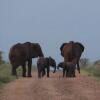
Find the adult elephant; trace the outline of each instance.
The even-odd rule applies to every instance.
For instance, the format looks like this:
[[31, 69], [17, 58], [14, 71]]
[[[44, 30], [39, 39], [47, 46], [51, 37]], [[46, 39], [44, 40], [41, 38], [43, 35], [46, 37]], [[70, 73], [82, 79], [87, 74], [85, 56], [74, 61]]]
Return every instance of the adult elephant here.
[[53, 58], [49, 57], [40, 57], [37, 62], [38, 74], [39, 79], [40, 77], [45, 75], [46, 74], [45, 69], [47, 69], [47, 77], [49, 77], [50, 66], [52, 66], [54, 69], [53, 73], [57, 72], [56, 71], [56, 62]]
[[26, 42], [25, 43], [21, 44], [23, 43], [18, 43], [14, 45], [10, 48], [9, 55], [9, 59], [12, 66], [12, 75], [16, 75], [17, 76], [16, 68], [17, 70], [18, 66], [22, 66], [23, 71], [22, 74], [23, 77], [26, 77], [26, 62], [28, 63], [28, 76], [27, 74], [28, 77], [32, 77], [31, 72], [32, 62], [32, 58], [41, 57], [43, 57], [44, 56], [40, 45], [38, 43], [34, 43]]
[[71, 41], [68, 43], [63, 43], [60, 48], [61, 54], [64, 58], [64, 62], [70, 62], [74, 59], [76, 59], [77, 63], [77, 69], [80, 74], [80, 70], [79, 61], [81, 56], [84, 50], [84, 47], [81, 43], [77, 42]]

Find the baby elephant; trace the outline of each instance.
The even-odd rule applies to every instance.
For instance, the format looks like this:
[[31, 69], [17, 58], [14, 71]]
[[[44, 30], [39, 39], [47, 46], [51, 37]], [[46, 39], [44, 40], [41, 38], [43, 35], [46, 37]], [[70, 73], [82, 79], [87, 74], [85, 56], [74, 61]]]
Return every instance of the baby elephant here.
[[47, 69], [47, 77], [49, 77], [50, 66], [52, 66], [54, 68], [54, 72], [52, 73], [55, 73], [56, 69], [56, 63], [54, 59], [50, 57], [40, 57], [37, 62], [38, 74], [39, 79], [40, 78], [46, 74], [45, 69]]
[[58, 67], [63, 68], [63, 78], [65, 75], [66, 72], [66, 77], [75, 77], [75, 74], [76, 64], [75, 64], [71, 62], [62, 62], [58, 64], [57, 68], [59, 69], [60, 68]]

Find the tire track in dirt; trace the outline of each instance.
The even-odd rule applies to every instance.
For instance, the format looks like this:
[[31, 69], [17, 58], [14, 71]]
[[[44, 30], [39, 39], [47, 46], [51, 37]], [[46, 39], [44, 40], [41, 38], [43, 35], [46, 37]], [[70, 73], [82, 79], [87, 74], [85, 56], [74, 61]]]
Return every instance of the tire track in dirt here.
[[50, 78], [47, 78], [46, 76], [40, 79], [37, 78], [37, 74], [35, 71], [32, 78], [21, 78], [10, 83], [5, 86], [2, 92], [1, 99], [2, 100], [99, 100], [100, 98], [100, 84], [96, 82], [94, 81], [96, 80], [91, 79], [86, 76], [81, 76], [79, 75], [75, 78], [62, 78], [62, 73], [58, 72], [54, 74], [51, 73], [50, 76]]

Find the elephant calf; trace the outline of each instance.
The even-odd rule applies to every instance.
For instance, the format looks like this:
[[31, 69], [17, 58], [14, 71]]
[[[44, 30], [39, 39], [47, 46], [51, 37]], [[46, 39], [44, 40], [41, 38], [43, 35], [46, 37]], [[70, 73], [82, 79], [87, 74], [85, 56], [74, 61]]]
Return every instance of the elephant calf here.
[[47, 77], [49, 77], [50, 66], [52, 66], [54, 69], [54, 74], [56, 70], [56, 63], [54, 59], [50, 57], [40, 57], [37, 62], [38, 74], [39, 79], [40, 78], [46, 74], [45, 69], [47, 69]]
[[59, 70], [59, 66], [61, 68], [63, 68], [63, 78], [65, 75], [66, 72], [66, 77], [75, 77], [75, 74], [76, 64], [75, 64], [72, 62], [63, 62], [59, 63], [57, 67], [58, 67]]

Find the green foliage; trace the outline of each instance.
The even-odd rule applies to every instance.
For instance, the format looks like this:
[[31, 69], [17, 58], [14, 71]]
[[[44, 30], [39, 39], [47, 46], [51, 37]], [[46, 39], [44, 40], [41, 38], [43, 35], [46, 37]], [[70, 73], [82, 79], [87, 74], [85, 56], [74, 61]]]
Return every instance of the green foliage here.
[[2, 55], [3, 53], [4, 52], [0, 51], [0, 64], [4, 64], [5, 62], [3, 59]]
[[7, 83], [15, 79], [17, 77], [12, 76], [11, 73], [11, 66], [8, 64], [4, 64], [0, 65], [0, 85], [4, 85], [2, 84]]
[[94, 68], [90, 71], [92, 71], [94, 77], [95, 76], [100, 78], [100, 68]]
[[81, 57], [80, 62], [81, 67], [84, 67], [88, 65], [89, 63], [89, 59], [87, 58], [82, 58]]
[[100, 78], [100, 66], [95, 66], [94, 65], [87, 67], [83, 68], [84, 71], [87, 71], [85, 72], [89, 75], [87, 76], [91, 76], [95, 77]]
[[[16, 77], [11, 75], [11, 65], [9, 64], [1, 64], [0, 67], [0, 86], [13, 80], [17, 78]], [[19, 77], [22, 76], [22, 68], [20, 67], [17, 68], [17, 73]], [[36, 67], [34, 66], [32, 66], [32, 71], [35, 71], [36, 69]], [[27, 68], [27, 67], [26, 66], [26, 68]]]

